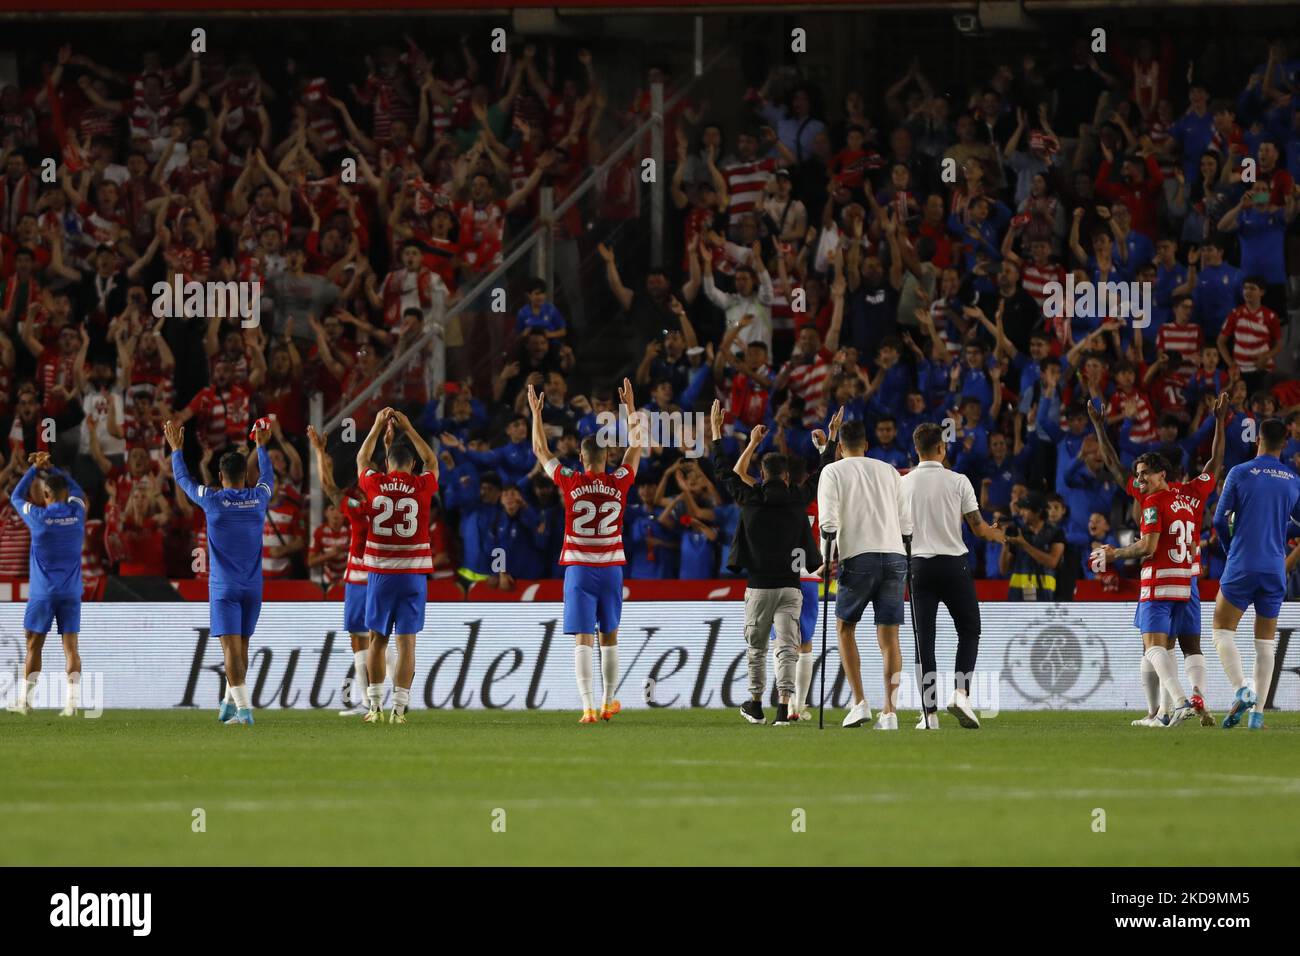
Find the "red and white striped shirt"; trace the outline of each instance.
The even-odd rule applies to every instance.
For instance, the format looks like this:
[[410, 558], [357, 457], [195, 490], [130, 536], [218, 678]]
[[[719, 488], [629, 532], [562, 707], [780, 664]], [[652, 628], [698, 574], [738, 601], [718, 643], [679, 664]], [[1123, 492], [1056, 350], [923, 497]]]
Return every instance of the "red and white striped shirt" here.
[[213, 386], [206, 387], [196, 394], [187, 407], [191, 412], [201, 430], [199, 436], [202, 445], [220, 448], [228, 442], [240, 443], [243, 434], [249, 430], [251, 396], [245, 388], [238, 384], [231, 384], [228, 388], [219, 390]]
[[1190, 365], [1199, 353], [1202, 347], [1204, 338], [1202, 329], [1198, 324], [1190, 323], [1186, 325], [1180, 325], [1176, 323], [1166, 323], [1158, 329], [1156, 339], [1156, 350], [1181, 355], [1184, 365]]
[[803, 423], [806, 427], [813, 427], [820, 418], [818, 410], [830, 372], [833, 357], [829, 351], [823, 348], [813, 358], [811, 362], [796, 364], [793, 359], [787, 363], [783, 372], [791, 392], [801, 398], [805, 404]]
[[1266, 361], [1265, 357], [1280, 338], [1280, 324], [1276, 313], [1264, 306], [1252, 311], [1244, 304], [1236, 307], [1229, 313], [1221, 334], [1226, 337], [1231, 337], [1233, 342], [1233, 358], [1243, 373], [1256, 372]]
[[1107, 414], [1109, 416], [1125, 416], [1124, 406], [1131, 400], [1136, 403], [1137, 409], [1131, 419], [1130, 441], [1143, 444], [1155, 442], [1158, 437], [1155, 426], [1154, 414], [1150, 402], [1144, 394], [1136, 389], [1130, 392], [1125, 392], [1117, 388], [1111, 398]]
[[755, 207], [761, 203], [764, 191], [771, 175], [775, 173], [777, 166], [774, 159], [768, 158], [745, 162], [739, 162], [726, 165], [721, 171], [725, 180], [729, 198], [728, 210], [732, 227], [736, 225], [742, 216], [753, 211]]
[[365, 554], [368, 530], [372, 513], [364, 501], [351, 497], [345, 497], [341, 503], [340, 508], [348, 523], [350, 538], [346, 572], [344, 579], [346, 584], [365, 586], [368, 582], [368, 572], [365, 565]]
[[1141, 534], [1159, 533], [1159, 541], [1156, 551], [1143, 562], [1140, 575], [1139, 601], [1189, 601], [1191, 594], [1191, 581], [1200, 575], [1199, 551], [1201, 526], [1207, 499], [1213, 493], [1216, 483], [1212, 475], [1203, 474], [1185, 483], [1173, 483], [1165, 490], [1142, 497], [1130, 479], [1129, 493], [1140, 500], [1142, 507]]
[[[311, 551], [313, 556], [335, 548], [347, 548], [350, 543], [351, 534], [348, 526], [345, 522], [337, 529], [333, 529], [327, 523], [320, 526], [314, 531]], [[322, 584], [327, 588], [345, 579], [345, 573], [349, 563], [349, 555], [345, 553], [328, 559], [318, 566], [321, 574]]]
[[29, 569], [29, 556], [31, 541], [29, 529], [16, 509], [6, 500], [0, 513], [0, 574], [18, 576], [26, 576]]
[[291, 488], [286, 488], [280, 502], [269, 505], [265, 518], [262, 537], [262, 568], [264, 577], [283, 577], [291, 571], [291, 560], [288, 555], [272, 556], [270, 549], [298, 543], [302, 537], [300, 496]]
[[598, 567], [626, 564], [623, 542], [623, 521], [629, 494], [635, 479], [634, 471], [622, 466], [609, 473], [579, 472], [561, 465], [557, 459], [551, 458], [546, 464], [547, 472], [559, 489], [565, 512], [565, 533], [559, 564]]
[[86, 519], [81, 560], [83, 585], [88, 588], [97, 584], [106, 574], [104, 558], [104, 519]]
[[1045, 287], [1048, 282], [1056, 282], [1064, 285], [1066, 277], [1064, 267], [1050, 263], [1044, 266], [1039, 266], [1031, 262], [1024, 265], [1022, 272], [1022, 286], [1037, 302], [1041, 308], [1047, 297]]
[[433, 569], [429, 532], [432, 511], [431, 502], [438, 489], [437, 477], [428, 472], [417, 475], [401, 472], [381, 473], [370, 468], [360, 479], [359, 486], [365, 496], [371, 515], [364, 555], [366, 569], [371, 573], [394, 574], [402, 573], [429, 574]]

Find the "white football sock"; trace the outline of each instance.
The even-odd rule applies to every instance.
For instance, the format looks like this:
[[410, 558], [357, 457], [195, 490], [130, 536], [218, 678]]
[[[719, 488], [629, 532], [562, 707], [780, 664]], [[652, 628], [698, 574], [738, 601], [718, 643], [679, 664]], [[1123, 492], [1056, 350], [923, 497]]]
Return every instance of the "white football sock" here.
[[1188, 681], [1194, 693], [1203, 695], [1206, 686], [1207, 676], [1207, 669], [1204, 655], [1199, 653], [1185, 656], [1184, 661], [1184, 667]]
[[67, 684], [66, 705], [69, 708], [74, 710], [79, 708], [80, 702], [80, 696], [79, 692], [80, 686], [81, 676], [80, 672], [73, 672], [66, 675]]
[[796, 665], [796, 693], [795, 698], [796, 710], [801, 713], [808, 701], [808, 695], [812, 677], [815, 656], [811, 653], [800, 653]]
[[1228, 680], [1234, 691], [1246, 686], [1243, 666], [1240, 654], [1235, 644], [1235, 631], [1224, 629], [1214, 629], [1212, 633], [1215, 647]]
[[40, 679], [41, 671], [35, 671], [26, 676], [21, 693], [20, 704], [24, 706], [28, 705], [34, 697], [36, 689]]
[[1145, 656], [1141, 659], [1140, 671], [1142, 687], [1147, 704], [1147, 712], [1149, 716], [1157, 714], [1161, 707], [1161, 690], [1159, 677], [1149, 659]]
[[614, 645], [601, 645], [600, 652], [600, 665], [602, 677], [602, 708], [607, 707], [614, 698], [614, 693], [618, 684], [619, 665], [618, 646]]
[[1157, 714], [1163, 716], [1167, 716], [1176, 708], [1177, 704], [1168, 690], [1162, 683], [1160, 689], [1160, 705]]
[[1254, 666], [1254, 678], [1257, 701], [1253, 708], [1254, 712], [1262, 714], [1271, 684], [1275, 658], [1275, 640], [1257, 640], [1254, 641], [1256, 654]]
[[354, 675], [353, 688], [364, 688], [368, 687], [367, 661], [367, 651], [362, 650], [358, 651], [354, 651]]
[[241, 710], [250, 709], [249, 699], [246, 684], [232, 688], [235, 705]]
[[594, 709], [592, 694], [592, 647], [584, 644], [575, 644], [575, 673], [578, 690], [584, 711]]
[[224, 703], [230, 704], [234, 705], [234, 700], [233, 689], [228, 682], [224, 698]]
[[393, 706], [394, 712], [400, 715], [405, 713], [409, 702], [410, 692], [409, 688], [394, 686], [393, 693]]
[[1147, 649], [1145, 656], [1150, 660], [1160, 678], [1162, 687], [1174, 700], [1175, 704], [1181, 704], [1186, 697], [1178, 677], [1177, 664], [1167, 648], [1156, 646]]
[[370, 709], [377, 710], [382, 706], [383, 694], [383, 684], [371, 683], [367, 685], [366, 694]]

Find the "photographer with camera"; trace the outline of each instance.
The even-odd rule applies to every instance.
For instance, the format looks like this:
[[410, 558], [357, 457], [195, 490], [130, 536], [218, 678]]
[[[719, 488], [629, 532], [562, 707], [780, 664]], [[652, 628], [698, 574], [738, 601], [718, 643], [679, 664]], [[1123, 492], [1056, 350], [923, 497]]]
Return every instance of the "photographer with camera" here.
[[1066, 543], [1063, 531], [1047, 522], [1047, 505], [1042, 493], [1031, 491], [1014, 503], [1018, 521], [1004, 525], [1005, 543], [999, 559], [999, 570], [1003, 574], [1010, 572], [1008, 601], [1056, 601], [1056, 572], [1063, 558]]

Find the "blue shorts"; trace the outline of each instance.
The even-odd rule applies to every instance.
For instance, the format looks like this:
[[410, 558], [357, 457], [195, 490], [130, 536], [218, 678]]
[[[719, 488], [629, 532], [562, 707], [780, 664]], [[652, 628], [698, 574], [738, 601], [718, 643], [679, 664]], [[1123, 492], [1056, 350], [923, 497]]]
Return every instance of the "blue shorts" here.
[[209, 594], [211, 634], [216, 637], [232, 635], [251, 637], [255, 631], [262, 605], [262, 592], [258, 591], [226, 592], [218, 594]]
[[840, 564], [836, 602], [836, 617], [848, 623], [857, 623], [861, 618], [868, 603], [872, 604], [875, 625], [901, 625], [903, 618], [903, 601], [906, 576], [906, 557], [902, 554], [869, 552], [855, 555]]
[[1135, 611], [1134, 624], [1141, 634], [1164, 634], [1170, 637], [1193, 636], [1200, 636], [1200, 613], [1199, 599], [1194, 602], [1190, 601], [1172, 601], [1158, 600], [1139, 602]]
[[68, 634], [80, 634], [81, 595], [58, 597], [29, 598], [24, 615], [24, 627], [27, 631], [42, 635], [48, 634], [52, 623], [57, 621], [58, 631], [61, 635]]
[[365, 589], [365, 628], [386, 636], [390, 634], [406, 635], [419, 633], [424, 629], [428, 575], [409, 573], [372, 573]]
[[1244, 612], [1253, 605], [1257, 617], [1271, 619], [1278, 618], [1286, 590], [1286, 574], [1280, 569], [1276, 572], [1226, 570], [1220, 582], [1220, 592], [1231, 605]]
[[623, 596], [623, 568], [619, 565], [596, 567], [569, 564], [565, 568], [563, 598], [564, 602], [564, 634], [586, 634], [611, 633], [619, 628]]
[[[800, 620], [800, 646], [808, 646], [812, 644], [816, 628], [820, 603], [819, 598], [819, 581], [800, 581], [800, 587], [802, 598]], [[773, 627], [769, 640], [775, 640], [775, 627]]]
[[[1134, 612], [1134, 627], [1138, 628], [1138, 633], [1163, 633], [1172, 637], [1201, 637], [1201, 590], [1194, 577], [1192, 583], [1192, 597], [1186, 601], [1148, 601], [1144, 604], [1163, 604], [1172, 606], [1168, 614], [1163, 611], [1148, 611], [1143, 618], [1143, 604], [1139, 603]], [[1172, 628], [1168, 631], [1157, 630], [1161, 627]]]
[[351, 634], [363, 634], [367, 632], [366, 617], [367, 585], [350, 583], [345, 585], [344, 614], [344, 627]]

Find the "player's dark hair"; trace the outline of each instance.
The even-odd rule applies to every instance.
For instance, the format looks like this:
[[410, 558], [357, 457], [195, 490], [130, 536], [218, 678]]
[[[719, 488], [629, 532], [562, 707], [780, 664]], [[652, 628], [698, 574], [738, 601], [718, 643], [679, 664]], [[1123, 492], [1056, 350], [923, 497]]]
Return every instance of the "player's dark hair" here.
[[1155, 452], [1148, 452], [1137, 457], [1134, 462], [1134, 473], [1139, 465], [1145, 465], [1149, 472], [1163, 472], [1167, 474], [1170, 470], [1169, 464], [1166, 458], [1160, 454]]
[[236, 451], [229, 451], [222, 455], [218, 466], [221, 477], [233, 485], [239, 486], [244, 483], [247, 473], [247, 461], [243, 455]]
[[389, 448], [387, 452], [387, 463], [389, 471], [411, 471], [414, 466], [416, 457], [413, 447], [405, 441], [396, 441]]
[[69, 489], [68, 481], [63, 475], [52, 472], [47, 472], [43, 477], [43, 482], [53, 498], [57, 500], [62, 500], [67, 497]]
[[866, 433], [865, 426], [862, 421], [856, 420], [842, 424], [840, 431], [840, 440], [844, 448], [857, 450], [866, 446]]
[[596, 435], [590, 435], [583, 439], [580, 445], [580, 454], [585, 467], [589, 470], [599, 471], [604, 468], [606, 457], [606, 449], [600, 442]]
[[926, 456], [932, 455], [938, 451], [943, 444], [943, 429], [939, 424], [926, 422], [916, 427], [914, 434], [914, 444], [919, 455]]
[[789, 479], [789, 461], [786, 456], [778, 452], [771, 452], [763, 456], [761, 464], [763, 477], [765, 481]]
[[807, 477], [808, 473], [808, 467], [805, 459], [798, 456], [790, 456], [787, 465], [787, 470], [789, 483], [793, 486], [801, 485]]
[[540, 278], [535, 278], [530, 280], [526, 288], [526, 292], [530, 294], [536, 292], [546, 293], [548, 291], [546, 282]]
[[1269, 418], [1262, 421], [1259, 426], [1259, 445], [1261, 450], [1271, 453], [1279, 452], [1287, 442], [1287, 426], [1280, 418]]

